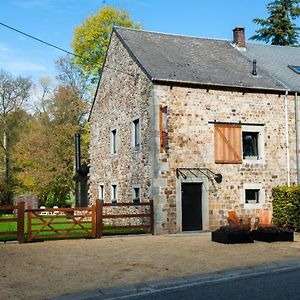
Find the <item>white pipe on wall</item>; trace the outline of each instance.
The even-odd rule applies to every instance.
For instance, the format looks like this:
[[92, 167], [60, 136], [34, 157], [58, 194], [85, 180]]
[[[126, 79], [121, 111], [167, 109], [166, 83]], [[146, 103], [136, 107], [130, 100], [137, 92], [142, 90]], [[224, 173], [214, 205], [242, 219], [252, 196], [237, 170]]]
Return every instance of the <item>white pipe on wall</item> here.
[[289, 130], [288, 123], [288, 106], [287, 101], [288, 91], [286, 91], [284, 98], [285, 116], [285, 128], [286, 146], [287, 164], [287, 186], [290, 186], [290, 163], [289, 138], [288, 134]]
[[295, 118], [296, 142], [296, 156], [297, 174], [297, 184], [300, 185], [300, 168], [299, 151], [299, 122], [298, 105], [298, 95], [299, 94], [295, 93], [295, 99], [294, 97], [295, 103]]

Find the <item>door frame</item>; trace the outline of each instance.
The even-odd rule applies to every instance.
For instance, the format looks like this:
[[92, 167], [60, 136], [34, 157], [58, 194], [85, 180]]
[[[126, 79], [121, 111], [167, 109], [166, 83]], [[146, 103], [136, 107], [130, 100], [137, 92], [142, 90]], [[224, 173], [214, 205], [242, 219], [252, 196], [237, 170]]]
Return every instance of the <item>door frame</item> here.
[[202, 230], [209, 230], [209, 207], [208, 203], [209, 183], [208, 178], [204, 176], [199, 176], [201, 177], [185, 178], [176, 178], [176, 221], [180, 228], [181, 233], [182, 231], [182, 197], [181, 184], [184, 183], [202, 183]]

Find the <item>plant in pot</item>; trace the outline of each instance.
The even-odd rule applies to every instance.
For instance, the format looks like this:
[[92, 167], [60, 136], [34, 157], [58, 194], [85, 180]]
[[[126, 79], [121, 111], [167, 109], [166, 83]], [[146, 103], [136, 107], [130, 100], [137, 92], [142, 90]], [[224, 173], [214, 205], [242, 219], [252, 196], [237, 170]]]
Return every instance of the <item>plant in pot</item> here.
[[238, 226], [223, 226], [218, 229], [217, 230], [212, 232], [212, 241], [228, 244], [243, 243], [253, 243], [253, 239], [251, 231], [247, 228]]
[[286, 241], [294, 241], [294, 232], [293, 230], [289, 228], [285, 228], [274, 225], [270, 225], [272, 226], [260, 226], [256, 228], [256, 229], [252, 231], [254, 241], [255, 240], [267, 242]]

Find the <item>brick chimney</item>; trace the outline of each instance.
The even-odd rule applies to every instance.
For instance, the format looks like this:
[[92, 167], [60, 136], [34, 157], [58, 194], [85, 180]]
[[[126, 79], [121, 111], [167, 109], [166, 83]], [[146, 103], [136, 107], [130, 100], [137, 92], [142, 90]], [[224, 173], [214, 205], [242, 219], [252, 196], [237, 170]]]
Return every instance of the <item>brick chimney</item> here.
[[245, 28], [243, 27], [235, 27], [237, 28], [233, 29], [233, 43], [237, 45], [239, 47], [244, 47], [246, 46], [245, 39]]

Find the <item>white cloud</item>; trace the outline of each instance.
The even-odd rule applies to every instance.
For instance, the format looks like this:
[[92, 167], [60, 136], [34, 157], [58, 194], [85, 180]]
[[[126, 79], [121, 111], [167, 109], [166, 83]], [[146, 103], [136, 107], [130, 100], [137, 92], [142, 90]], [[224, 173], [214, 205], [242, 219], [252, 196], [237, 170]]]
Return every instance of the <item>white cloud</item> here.
[[13, 52], [14, 51], [5, 45], [4, 44], [0, 44], [0, 52], [7, 52], [5, 53], [9, 52]]
[[46, 71], [46, 68], [43, 66], [26, 60], [20, 59], [16, 59], [18, 60], [11, 61], [6, 63], [7, 67], [7, 69], [12, 70], [10, 71], [16, 73], [23, 72], [42, 72]]

